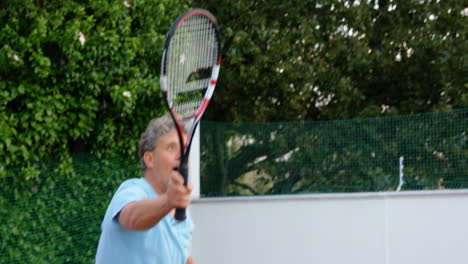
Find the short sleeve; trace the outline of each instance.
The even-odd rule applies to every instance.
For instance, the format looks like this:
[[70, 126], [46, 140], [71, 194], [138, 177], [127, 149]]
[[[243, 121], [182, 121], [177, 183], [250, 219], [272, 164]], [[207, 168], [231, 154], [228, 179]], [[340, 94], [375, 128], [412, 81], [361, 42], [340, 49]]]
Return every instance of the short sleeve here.
[[132, 202], [141, 200], [148, 197], [143, 187], [138, 185], [134, 181], [130, 180], [123, 183], [119, 188], [115, 194], [109, 206], [109, 215], [111, 219], [115, 219], [115, 218], [126, 205]]

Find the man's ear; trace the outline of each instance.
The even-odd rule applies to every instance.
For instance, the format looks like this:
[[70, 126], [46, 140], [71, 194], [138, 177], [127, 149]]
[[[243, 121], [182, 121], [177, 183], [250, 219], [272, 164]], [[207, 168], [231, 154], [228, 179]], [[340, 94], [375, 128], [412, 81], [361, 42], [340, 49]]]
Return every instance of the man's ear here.
[[148, 151], [144, 153], [143, 159], [147, 168], [153, 168], [153, 153]]

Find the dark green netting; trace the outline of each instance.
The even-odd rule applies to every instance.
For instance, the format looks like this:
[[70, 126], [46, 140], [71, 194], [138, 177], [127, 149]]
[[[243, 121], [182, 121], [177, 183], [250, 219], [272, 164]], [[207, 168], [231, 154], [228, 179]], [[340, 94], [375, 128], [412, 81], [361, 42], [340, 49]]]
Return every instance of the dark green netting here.
[[362, 192], [395, 191], [401, 183], [400, 190], [455, 189], [468, 187], [468, 109], [461, 110], [379, 118], [332, 121], [279, 122], [273, 123], [231, 123], [203, 122], [201, 126], [201, 194], [206, 197], [233, 195], [254, 195], [335, 192]]

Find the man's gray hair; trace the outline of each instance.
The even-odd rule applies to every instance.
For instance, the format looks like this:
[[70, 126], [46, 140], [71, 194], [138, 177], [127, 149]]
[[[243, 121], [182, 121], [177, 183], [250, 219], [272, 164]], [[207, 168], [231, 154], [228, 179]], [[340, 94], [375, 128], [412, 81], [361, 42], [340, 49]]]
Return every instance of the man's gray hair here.
[[144, 161], [144, 153], [154, 151], [157, 145], [159, 140], [166, 135], [176, 128], [176, 127], [169, 113], [168, 113], [160, 117], [152, 120], [151, 120], [149, 124], [144, 133], [142, 133], [138, 146], [138, 153], [140, 161], [140, 169], [144, 172], [146, 169], [146, 165]]

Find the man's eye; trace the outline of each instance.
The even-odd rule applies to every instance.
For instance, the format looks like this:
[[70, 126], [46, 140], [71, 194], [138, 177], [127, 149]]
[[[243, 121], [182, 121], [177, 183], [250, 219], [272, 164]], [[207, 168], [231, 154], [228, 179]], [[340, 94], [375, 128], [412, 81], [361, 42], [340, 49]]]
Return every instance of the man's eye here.
[[174, 144], [170, 144], [172, 145], [169, 145], [167, 149], [170, 151], [176, 151], [177, 148], [176, 147]]

